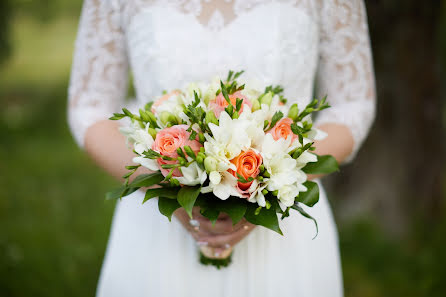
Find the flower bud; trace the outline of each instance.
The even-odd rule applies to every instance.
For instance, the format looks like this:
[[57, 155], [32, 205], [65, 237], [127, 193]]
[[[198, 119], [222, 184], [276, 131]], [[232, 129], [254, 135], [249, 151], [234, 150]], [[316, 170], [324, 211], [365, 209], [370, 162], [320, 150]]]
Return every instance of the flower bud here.
[[271, 92], [269, 92], [265, 94], [259, 98], [260, 104], [267, 104], [268, 106], [270, 105], [272, 101], [273, 95]]
[[218, 120], [215, 115], [213, 111], [208, 111], [206, 114], [205, 120], [207, 124], [212, 123], [216, 125], [220, 124], [219, 123]]
[[185, 147], [184, 145], [184, 150], [188, 156], [194, 159], [196, 159], [196, 155], [195, 153], [190, 146], [186, 145]]
[[199, 141], [200, 143], [204, 143], [205, 142], [205, 138], [203, 133], [199, 133], [198, 135]]
[[145, 110], [141, 109], [139, 110], [140, 118], [145, 122], [150, 122], [150, 117]]
[[156, 139], [156, 135], [157, 133], [155, 129], [153, 128], [148, 128], [147, 131], [153, 138], [154, 139]]
[[279, 195], [278, 194], [278, 190], [276, 190], [271, 193], [275, 196]]
[[186, 159], [182, 157], [178, 157], [177, 159], [180, 165], [182, 166], [186, 165]]
[[147, 111], [145, 112], [150, 119], [150, 121], [156, 123], [157, 121], [157, 120], [154, 114], [150, 111]]
[[264, 195], [268, 194], [268, 190], [267, 189], [263, 189], [262, 192], [263, 196]]
[[259, 100], [255, 99], [253, 100], [252, 101], [252, 106], [251, 110], [254, 111], [259, 110], [261, 106]]
[[199, 155], [196, 157], [196, 159], [197, 163], [202, 164], [204, 161], [203, 157]]
[[296, 121], [298, 117], [299, 113], [298, 105], [296, 103], [294, 104], [290, 107], [288, 114], [288, 117], [292, 119], [294, 121]]
[[209, 156], [205, 158], [204, 163], [205, 168], [207, 172], [217, 171], [217, 160], [213, 157], [209, 157]]
[[177, 121], [176, 117], [171, 113], [167, 111], [163, 111], [160, 115], [160, 119], [162, 123], [166, 125], [168, 123], [170, 123], [175, 124]]
[[178, 155], [184, 158], [186, 158], [184, 153], [182, 149], [181, 148], [177, 148], [177, 150], [176, 150]]
[[180, 183], [177, 179], [173, 178], [172, 179], [171, 177], [170, 182], [173, 186], [179, 186], [180, 184]]

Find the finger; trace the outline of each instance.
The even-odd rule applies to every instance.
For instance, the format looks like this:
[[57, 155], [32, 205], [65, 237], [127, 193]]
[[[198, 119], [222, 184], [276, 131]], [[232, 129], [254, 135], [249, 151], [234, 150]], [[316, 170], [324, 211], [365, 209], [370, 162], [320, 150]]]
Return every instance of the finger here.
[[220, 248], [226, 248], [229, 243], [230, 246], [234, 246], [250, 233], [254, 228], [253, 226], [248, 225], [244, 225], [243, 227], [229, 234], [225, 234], [209, 236], [200, 237], [199, 241], [202, 241], [207, 242], [209, 247]]
[[202, 229], [211, 234], [226, 234], [234, 231], [233, 225], [231, 220], [223, 219], [218, 219], [214, 224], [209, 220], [205, 218], [199, 218], [198, 221], [200, 225], [200, 229]]

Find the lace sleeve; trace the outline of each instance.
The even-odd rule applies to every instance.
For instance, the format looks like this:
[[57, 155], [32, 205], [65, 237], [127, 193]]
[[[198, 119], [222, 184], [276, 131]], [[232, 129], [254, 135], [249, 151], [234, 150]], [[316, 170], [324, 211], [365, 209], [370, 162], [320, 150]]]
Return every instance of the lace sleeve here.
[[128, 65], [123, 31], [120, 25], [121, 19], [117, 2], [94, 0], [84, 0], [75, 47], [69, 90], [68, 119], [70, 128], [78, 144], [83, 148], [84, 142], [84, 134], [91, 125], [100, 120], [107, 118], [122, 106], [126, 95], [128, 78]]
[[354, 158], [367, 135], [375, 116], [375, 87], [370, 44], [368, 32], [367, 17], [363, 0], [323, 0], [320, 18], [320, 31], [319, 66], [316, 84], [318, 97], [328, 95], [328, 101], [332, 107], [321, 112], [314, 124], [319, 125], [323, 123], [342, 123], [350, 129], [354, 140], [354, 149], [344, 162], [348, 163]]

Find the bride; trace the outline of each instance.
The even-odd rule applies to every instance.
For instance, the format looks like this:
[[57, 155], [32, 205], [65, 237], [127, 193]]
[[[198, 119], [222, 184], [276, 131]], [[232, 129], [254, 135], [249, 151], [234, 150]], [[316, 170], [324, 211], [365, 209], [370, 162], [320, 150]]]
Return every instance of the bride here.
[[[77, 38], [69, 94], [69, 124], [77, 142], [101, 167], [117, 178], [126, 173], [125, 166], [131, 163], [133, 154], [126, 145], [125, 138], [118, 131], [118, 123], [106, 119], [125, 104], [130, 70], [139, 105], [153, 99], [164, 91], [183, 86], [187, 82], [209, 79], [217, 75], [222, 77], [229, 69], [246, 71], [244, 76], [264, 84], [281, 84], [290, 103], [307, 104], [315, 91], [317, 96], [328, 94], [328, 100], [332, 107], [320, 113], [314, 125], [328, 133], [328, 137], [316, 143], [316, 153], [334, 155], [340, 163], [351, 162], [367, 134], [375, 113], [374, 79], [364, 3], [360, 0], [91, 0], [85, 0]], [[315, 229], [313, 223], [297, 214], [280, 223], [285, 235], [281, 236], [272, 231], [243, 222], [233, 228], [227, 218], [221, 217], [214, 228], [196, 212], [193, 226], [180, 210], [171, 223], [159, 213], [154, 199], [142, 205], [143, 193], [139, 190], [117, 204], [106, 254], [97, 290], [99, 297], [137, 296], [273, 296], [336, 297], [343, 296], [342, 276], [336, 226], [323, 188], [321, 186], [320, 201], [311, 211], [319, 223], [319, 235], [313, 240]], [[234, 247], [233, 264], [221, 270], [198, 264], [197, 245], [206, 245], [216, 256], [229, 247]]]

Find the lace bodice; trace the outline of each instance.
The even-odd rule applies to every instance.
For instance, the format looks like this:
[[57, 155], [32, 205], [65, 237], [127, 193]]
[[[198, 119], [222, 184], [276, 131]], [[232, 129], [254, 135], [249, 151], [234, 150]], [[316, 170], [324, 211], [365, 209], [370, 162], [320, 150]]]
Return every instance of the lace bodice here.
[[230, 69], [247, 71], [244, 75], [246, 80], [254, 80], [263, 84], [281, 84], [289, 101], [304, 105], [312, 98], [315, 84], [317, 96], [327, 94], [332, 108], [322, 111], [317, 119], [316, 124], [331, 122], [345, 124], [351, 131], [355, 142], [353, 151], [347, 161], [353, 158], [367, 134], [374, 117], [375, 109], [375, 89], [365, 8], [362, 0], [150, 0], [85, 0], [76, 43], [69, 94], [69, 123], [76, 140], [82, 147], [86, 130], [97, 121], [107, 118], [125, 104], [128, 80], [128, 68], [132, 71], [137, 101], [144, 102], [152, 99], [163, 91], [182, 86], [189, 81], [207, 80], [217, 75], [223, 75]]

